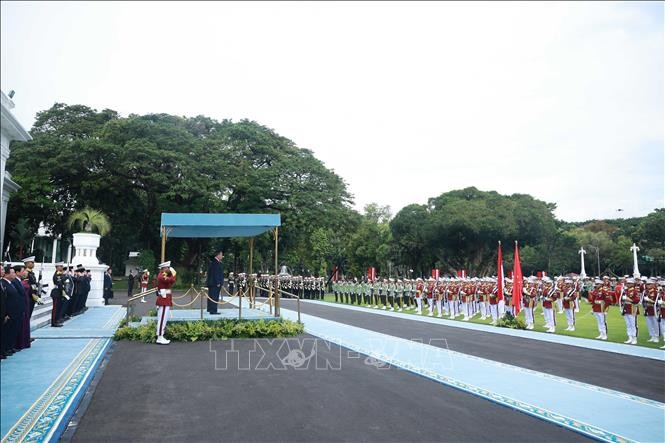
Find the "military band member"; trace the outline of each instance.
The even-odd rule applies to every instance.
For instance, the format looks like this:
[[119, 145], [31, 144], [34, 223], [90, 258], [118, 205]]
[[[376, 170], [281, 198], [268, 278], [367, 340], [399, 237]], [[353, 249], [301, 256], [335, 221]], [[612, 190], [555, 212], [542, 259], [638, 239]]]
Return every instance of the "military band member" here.
[[525, 317], [527, 325], [526, 329], [530, 330], [534, 329], [534, 309], [537, 303], [538, 293], [538, 284], [535, 279], [530, 279], [528, 284], [523, 287], [523, 309], [525, 313]]
[[172, 288], [176, 280], [176, 271], [171, 266], [171, 261], [165, 261], [158, 266], [160, 270], [156, 282], [157, 291], [156, 304], [158, 312], [157, 325], [157, 344], [166, 345], [170, 343], [164, 336], [166, 326], [168, 319], [169, 312], [173, 304], [172, 299]]
[[423, 293], [425, 289], [424, 283], [422, 279], [423, 278], [417, 278], [416, 281], [415, 295], [416, 309], [415, 313], [421, 315], [422, 315], [422, 303]]
[[448, 284], [447, 295], [446, 293], [448, 304], [449, 314], [449, 318], [453, 319], [459, 315], [460, 315], [459, 310], [458, 297], [461, 290], [461, 286], [457, 280], [453, 280]]
[[650, 336], [649, 342], [659, 343], [659, 329], [657, 315], [656, 301], [658, 293], [656, 282], [654, 279], [648, 279], [646, 285], [643, 297], [644, 314], [646, 318], [646, 321]]
[[630, 344], [637, 344], [637, 338], [638, 332], [636, 319], [639, 314], [639, 304], [641, 297], [641, 293], [639, 285], [635, 279], [627, 279], [627, 287], [620, 301], [621, 313], [624, 317], [628, 339], [623, 343]]
[[[143, 269], [143, 270], [139, 279], [140, 288], [140, 292], [142, 293], [147, 292], [150, 280], [150, 273], [148, 269]], [[140, 299], [140, 303], [146, 303], [147, 301], [144, 296]]]
[[579, 294], [577, 285], [570, 279], [566, 279], [564, 287], [564, 294], [562, 298], [563, 302], [563, 308], [566, 316], [567, 322], [567, 326], [566, 331], [575, 331], [575, 316], [574, 312], [576, 300], [579, 298]]
[[435, 286], [434, 279], [430, 277], [427, 282], [425, 291], [425, 295], [427, 299], [428, 307], [428, 316], [433, 316], [434, 308], [434, 296]]
[[[512, 289], [513, 283], [512, 279], [506, 278], [503, 289], [504, 294], [503, 295], [504, 300], [503, 307], [503, 311], [512, 314], [514, 313], [512, 305]], [[500, 306], [500, 315], [504, 315], [501, 311], [501, 307]]]
[[492, 318], [491, 325], [496, 325], [498, 321], [499, 317], [499, 294], [498, 285], [499, 284], [495, 283], [491, 286], [491, 290], [489, 296], [488, 295], [489, 312]]
[[437, 316], [442, 319], [443, 316], [443, 303], [442, 301], [445, 295], [444, 281], [441, 279], [436, 282], [434, 295], [436, 302]]
[[556, 318], [554, 314], [554, 305], [558, 299], [563, 297], [563, 280], [558, 280], [548, 294], [543, 295], [542, 307], [545, 315], [545, 324], [546, 332], [551, 333], [555, 332], [556, 324]]
[[589, 293], [589, 301], [592, 305], [592, 310], [596, 318], [599, 334], [595, 339], [607, 340], [607, 333], [606, 312], [611, 302], [610, 295], [602, 291], [602, 282], [599, 278], [595, 280], [595, 285]]

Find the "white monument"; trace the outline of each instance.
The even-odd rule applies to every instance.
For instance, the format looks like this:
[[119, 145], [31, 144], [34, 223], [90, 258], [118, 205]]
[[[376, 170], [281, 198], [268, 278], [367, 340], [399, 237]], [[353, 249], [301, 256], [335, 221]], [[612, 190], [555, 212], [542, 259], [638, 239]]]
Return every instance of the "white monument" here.
[[580, 277], [582, 278], [586, 278], [585, 265], [584, 256], [586, 253], [582, 246], [581, 249], [577, 252], [580, 254], [581, 260], [581, 268]]
[[640, 277], [640, 273], [638, 268], [637, 253], [640, 249], [636, 246], [635, 242], [632, 247], [630, 249], [633, 253], [633, 276], [634, 278], [638, 278]]
[[1, 200], [0, 223], [0, 249], [4, 244], [5, 225], [7, 210], [7, 206], [10, 194], [20, 189], [20, 186], [11, 180], [11, 175], [5, 171], [6, 162], [10, 154], [9, 145], [13, 140], [28, 141], [32, 139], [28, 133], [13, 115], [11, 111], [14, 107], [13, 101], [3, 92], [1, 92], [1, 122], [0, 145], [0, 196]]
[[73, 234], [73, 245], [75, 249], [74, 257], [71, 259], [71, 263], [74, 267], [80, 264], [86, 269], [91, 271], [91, 289], [87, 300], [86, 305], [90, 307], [95, 306], [104, 306], [103, 294], [104, 274], [109, 266], [100, 263], [96, 255], [96, 251], [100, 244], [100, 235], [92, 233], [81, 232]]

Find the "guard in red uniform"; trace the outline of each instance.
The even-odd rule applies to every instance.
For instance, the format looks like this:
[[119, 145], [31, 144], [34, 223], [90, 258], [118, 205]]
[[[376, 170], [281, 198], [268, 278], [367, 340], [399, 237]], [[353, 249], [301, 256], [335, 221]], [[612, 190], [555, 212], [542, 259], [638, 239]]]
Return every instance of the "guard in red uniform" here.
[[[141, 293], [147, 292], [149, 283], [150, 275], [150, 271], [149, 273], [148, 269], [144, 269], [142, 272], [140, 279], [140, 289]], [[147, 302], [144, 296], [141, 300], [140, 302], [143, 303]]]
[[659, 329], [657, 317], [656, 301], [658, 293], [657, 283], [655, 279], [648, 279], [646, 285], [643, 298], [644, 315], [645, 315], [650, 337], [649, 342], [659, 343]]
[[447, 295], [449, 311], [449, 318], [453, 319], [459, 315], [458, 295], [460, 291], [460, 284], [457, 280], [452, 280], [449, 285]]
[[607, 309], [607, 305], [612, 302], [606, 300], [601, 289], [602, 281], [599, 279], [595, 279], [594, 286], [589, 293], [588, 298], [589, 301], [592, 305], [592, 310], [596, 318], [599, 332], [599, 336], [595, 339], [607, 340], [607, 327], [605, 315]]
[[536, 306], [537, 302], [538, 290], [538, 284], [534, 277], [528, 279], [528, 284], [523, 287], [523, 301], [522, 299], [523, 308], [527, 325], [526, 329], [530, 330], [534, 329], [534, 310]]
[[421, 278], [417, 278], [416, 283], [416, 291], [415, 295], [417, 308], [416, 310], [416, 314], [422, 314], [422, 298], [424, 290], [424, 284], [422, 279]]
[[560, 279], [554, 283], [553, 288], [548, 294], [543, 294], [542, 307], [544, 312], [546, 333], [554, 333], [556, 329], [556, 320], [554, 312], [554, 305], [558, 299], [562, 298], [563, 286], [563, 281]]
[[568, 326], [565, 331], [575, 331], [575, 317], [574, 313], [575, 303], [579, 296], [578, 291], [578, 287], [572, 279], [565, 279], [564, 292], [562, 299], [563, 301], [563, 308], [565, 312]]
[[[658, 310], [659, 317], [660, 334], [664, 341], [665, 339], [665, 280], [661, 280], [658, 284], [657, 289], [656, 305]], [[665, 350], [665, 345], [660, 348]]]
[[639, 285], [634, 279], [627, 279], [627, 287], [620, 301], [621, 311], [626, 324], [628, 339], [623, 343], [630, 344], [637, 344], [637, 337], [638, 333], [637, 326], [636, 317], [639, 313], [639, 304], [641, 297], [641, 293]]
[[168, 345], [171, 341], [164, 338], [164, 334], [170, 309], [173, 304], [172, 299], [172, 288], [176, 280], [176, 271], [170, 267], [170, 260], [159, 265], [160, 270], [156, 280], [157, 293], [156, 304], [158, 312], [157, 327], [157, 344]]

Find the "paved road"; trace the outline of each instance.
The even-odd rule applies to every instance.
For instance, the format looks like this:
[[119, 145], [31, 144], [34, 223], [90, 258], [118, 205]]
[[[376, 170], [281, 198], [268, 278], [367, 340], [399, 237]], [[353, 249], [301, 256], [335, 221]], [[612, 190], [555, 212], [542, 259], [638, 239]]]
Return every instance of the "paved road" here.
[[[331, 306], [302, 302], [301, 312], [342, 323], [406, 339], [417, 339], [427, 343], [430, 338], [445, 339], [449, 349], [460, 352], [551, 374], [659, 401], [665, 403], [665, 362], [613, 353], [484, 332], [389, 317]], [[282, 299], [282, 307], [295, 310], [295, 300]]]
[[[257, 340], [261, 347], [274, 350], [258, 364], [264, 366], [269, 362], [281, 370], [239, 370], [236, 359], [224, 370], [215, 370], [215, 355], [219, 369], [225, 351], [232, 345], [231, 341], [214, 342], [215, 353], [210, 353], [210, 343], [174, 343], [165, 347], [134, 342], [117, 342], [87, 410], [83, 416], [73, 437], [76, 442], [130, 442], [168, 441], [179, 442], [246, 441], [269, 442], [342, 441], [390, 442], [399, 441], [532, 441], [551, 442], [587, 440], [576, 433], [396, 368], [380, 369], [366, 361], [364, 356], [352, 355], [334, 345], [318, 347], [314, 357], [320, 362], [339, 363], [339, 370], [317, 370], [313, 359], [305, 371], [282, 366], [280, 353], [265, 340]], [[244, 357], [255, 347], [253, 340], [234, 340], [233, 347]], [[292, 350], [298, 342], [290, 339]]]

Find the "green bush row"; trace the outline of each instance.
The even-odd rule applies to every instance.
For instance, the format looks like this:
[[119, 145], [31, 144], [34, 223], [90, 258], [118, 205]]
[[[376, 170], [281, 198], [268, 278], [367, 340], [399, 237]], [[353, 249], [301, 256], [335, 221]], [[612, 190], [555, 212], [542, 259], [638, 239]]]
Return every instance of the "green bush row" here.
[[[226, 319], [222, 320], [205, 320], [182, 322], [170, 322], [166, 329], [165, 338], [174, 341], [188, 342], [214, 340], [223, 340], [231, 338], [277, 338], [295, 336], [303, 333], [304, 329], [303, 324], [286, 320], [247, 320]], [[134, 328], [126, 326], [118, 329], [114, 336], [115, 340], [141, 341], [153, 344], [156, 340], [155, 331], [156, 323], [152, 321]]]

